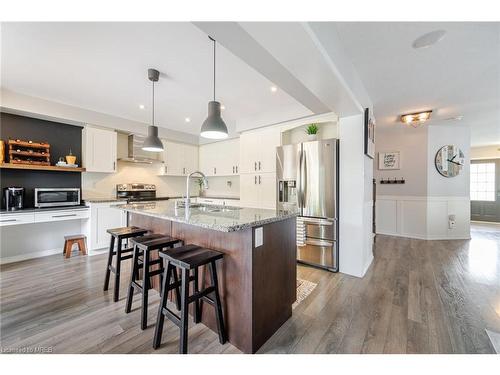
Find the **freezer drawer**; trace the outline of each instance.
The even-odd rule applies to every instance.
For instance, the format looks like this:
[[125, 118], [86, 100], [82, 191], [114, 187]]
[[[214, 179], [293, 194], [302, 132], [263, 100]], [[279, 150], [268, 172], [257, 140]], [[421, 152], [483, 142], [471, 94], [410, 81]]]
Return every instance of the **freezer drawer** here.
[[298, 262], [324, 268], [333, 271], [338, 271], [338, 262], [336, 248], [336, 242], [316, 239], [307, 238], [304, 246], [298, 246], [297, 250]]
[[324, 239], [332, 241], [336, 240], [336, 222], [331, 220], [322, 219], [304, 218], [303, 221], [306, 226], [306, 236], [317, 239]]

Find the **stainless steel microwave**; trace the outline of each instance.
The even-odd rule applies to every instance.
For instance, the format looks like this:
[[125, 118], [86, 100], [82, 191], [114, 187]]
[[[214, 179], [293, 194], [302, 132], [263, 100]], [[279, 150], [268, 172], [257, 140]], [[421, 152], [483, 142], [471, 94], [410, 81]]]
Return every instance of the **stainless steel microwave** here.
[[80, 188], [34, 188], [34, 206], [38, 208], [49, 207], [67, 206], [71, 206], [80, 205]]

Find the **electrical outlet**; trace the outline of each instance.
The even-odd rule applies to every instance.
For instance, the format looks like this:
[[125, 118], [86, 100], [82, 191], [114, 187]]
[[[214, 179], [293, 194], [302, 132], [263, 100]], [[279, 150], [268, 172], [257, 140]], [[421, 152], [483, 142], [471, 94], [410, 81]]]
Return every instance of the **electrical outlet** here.
[[254, 247], [256, 248], [263, 245], [263, 227], [256, 227], [254, 231]]
[[456, 216], [454, 215], [449, 215], [448, 217], [449, 229], [454, 229], [456, 225]]

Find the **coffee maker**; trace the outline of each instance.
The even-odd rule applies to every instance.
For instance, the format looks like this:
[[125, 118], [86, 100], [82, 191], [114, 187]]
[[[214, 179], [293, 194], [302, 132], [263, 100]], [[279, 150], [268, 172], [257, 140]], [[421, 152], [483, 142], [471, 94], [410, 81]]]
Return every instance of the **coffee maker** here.
[[8, 187], [4, 189], [3, 200], [4, 208], [8, 211], [19, 210], [23, 209], [24, 195], [24, 188], [20, 187]]

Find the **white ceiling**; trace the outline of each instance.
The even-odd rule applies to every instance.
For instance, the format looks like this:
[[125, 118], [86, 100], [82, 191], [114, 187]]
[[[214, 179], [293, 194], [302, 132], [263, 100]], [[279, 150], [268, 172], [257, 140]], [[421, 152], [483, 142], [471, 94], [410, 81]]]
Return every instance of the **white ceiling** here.
[[[156, 121], [158, 126], [197, 135], [207, 113], [207, 102], [212, 99], [212, 45], [205, 33], [191, 23], [2, 23], [1, 87], [20, 93], [147, 123], [151, 120], [151, 84], [147, 77], [147, 69], [153, 67], [161, 72], [160, 80], [156, 87]], [[271, 94], [270, 88], [273, 84], [248, 65], [219, 45], [217, 49], [217, 97], [226, 107], [223, 115], [231, 134], [235, 133], [239, 122], [256, 122], [256, 127], [308, 115], [313, 113], [282, 90]], [[140, 104], [146, 105], [144, 111], [139, 108]], [[188, 123], [184, 122], [186, 117], [192, 120]]]
[[[429, 109], [433, 109], [431, 124], [451, 126], [470, 126], [472, 146], [500, 143], [500, 23], [381, 23], [337, 23], [337, 28], [346, 53], [350, 57], [368, 92], [373, 103], [378, 127], [405, 126], [397, 122], [399, 114]], [[412, 49], [412, 41], [425, 33], [442, 28], [448, 32], [439, 43], [424, 49]], [[443, 121], [449, 117], [464, 116], [462, 121]]]

